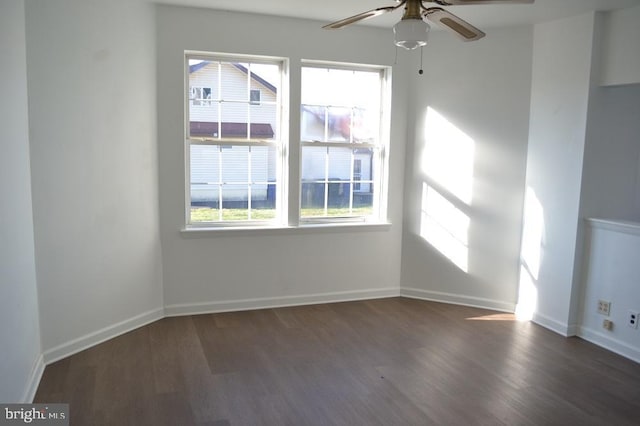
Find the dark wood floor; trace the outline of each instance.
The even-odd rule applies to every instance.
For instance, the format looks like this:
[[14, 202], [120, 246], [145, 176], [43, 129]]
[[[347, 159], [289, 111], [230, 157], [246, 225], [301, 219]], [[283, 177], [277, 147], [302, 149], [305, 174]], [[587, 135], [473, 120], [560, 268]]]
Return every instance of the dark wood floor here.
[[577, 338], [566, 339], [533, 324], [513, 321], [512, 316], [485, 310], [399, 298], [379, 300], [169, 318], [154, 323], [47, 366], [34, 402], [70, 402], [72, 425], [518, 425], [640, 425], [640, 365]]

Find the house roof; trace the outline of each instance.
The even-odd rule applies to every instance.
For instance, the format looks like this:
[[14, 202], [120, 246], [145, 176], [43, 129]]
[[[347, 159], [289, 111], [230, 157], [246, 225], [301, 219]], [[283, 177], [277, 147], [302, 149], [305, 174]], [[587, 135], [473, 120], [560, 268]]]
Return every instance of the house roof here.
[[[261, 84], [274, 93], [277, 93], [277, 88], [266, 80], [261, 77], [257, 74], [252, 72], [251, 74], [251, 78]], [[203, 61], [189, 66], [189, 73], [195, 72], [212, 63], [213, 62], [207, 61]], [[245, 74], [249, 74], [248, 68], [238, 63], [232, 63], [233, 66]]]
[[[190, 135], [193, 137], [210, 137], [233, 138], [247, 138], [247, 123], [238, 123], [222, 122], [219, 130], [218, 122], [206, 122], [190, 121]], [[269, 139], [274, 137], [274, 132], [270, 124], [266, 123], [250, 123], [251, 138]], [[217, 135], [220, 129], [221, 135]]]

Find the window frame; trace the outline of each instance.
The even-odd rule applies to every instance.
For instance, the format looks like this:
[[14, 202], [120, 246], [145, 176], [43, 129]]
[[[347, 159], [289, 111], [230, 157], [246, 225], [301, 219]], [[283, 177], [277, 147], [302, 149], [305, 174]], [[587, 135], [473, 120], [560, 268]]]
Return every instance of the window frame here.
[[[287, 173], [289, 134], [288, 118], [289, 114], [289, 58], [267, 56], [196, 51], [186, 50], [183, 57], [184, 75], [183, 98], [184, 126], [185, 191], [185, 206], [184, 213], [186, 229], [192, 229], [272, 227], [281, 225], [287, 221], [288, 190]], [[190, 134], [190, 122], [191, 92], [189, 66], [189, 60], [199, 60], [228, 63], [236, 62], [243, 63], [277, 65], [279, 69], [279, 85], [276, 97], [276, 117], [277, 129], [274, 129], [274, 138], [269, 140], [251, 137], [251, 120], [247, 124], [247, 139], [226, 138], [221, 134], [216, 137], [195, 137]], [[203, 145], [220, 147], [220, 153], [227, 147], [241, 146], [252, 147], [275, 147], [276, 151], [275, 204], [275, 218], [266, 220], [225, 220], [194, 222], [191, 215], [192, 204], [191, 195], [191, 147], [195, 145]], [[257, 104], [251, 100], [251, 89], [249, 85], [249, 97], [245, 103], [250, 107]]]
[[[383, 223], [387, 222], [388, 202], [388, 155], [390, 139], [391, 95], [391, 78], [392, 68], [388, 66], [373, 65], [302, 59], [300, 66], [300, 73], [305, 68], [333, 69], [337, 70], [375, 72], [379, 73], [380, 79], [380, 103], [378, 139], [378, 143], [363, 143], [327, 141], [306, 141], [302, 139], [302, 120], [298, 132], [299, 148], [300, 156], [298, 189], [299, 193], [298, 220], [299, 226], [324, 224], [335, 225], [354, 223]], [[350, 196], [349, 205], [351, 210], [354, 192], [354, 155], [353, 150], [360, 148], [371, 149], [373, 153], [371, 172], [373, 178], [364, 182], [373, 185], [372, 215], [359, 215], [302, 217], [302, 160], [304, 147], [341, 148], [347, 148], [352, 150], [350, 166]], [[298, 113], [301, 119], [302, 98], [303, 86], [300, 78], [300, 102]], [[328, 208], [325, 200], [325, 209]], [[330, 179], [326, 175], [324, 179]], [[362, 183], [361, 179], [358, 183]]]

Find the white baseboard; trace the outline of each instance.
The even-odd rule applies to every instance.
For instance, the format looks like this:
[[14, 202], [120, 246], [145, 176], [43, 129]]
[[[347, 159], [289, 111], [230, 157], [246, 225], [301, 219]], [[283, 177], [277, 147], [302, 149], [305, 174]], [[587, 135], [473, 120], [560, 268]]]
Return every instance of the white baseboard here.
[[305, 295], [242, 299], [199, 303], [181, 304], [173, 304], [165, 306], [165, 316], [176, 316], [200, 314], [273, 308], [328, 303], [395, 297], [401, 296], [399, 288], [383, 288], [381, 289], [374, 289], [334, 292]]
[[578, 325], [571, 325], [559, 321], [544, 315], [538, 313], [534, 313], [532, 320], [535, 323], [541, 326], [557, 333], [565, 337], [575, 336], [577, 333]]
[[25, 392], [22, 399], [22, 403], [32, 403], [34, 398], [43, 374], [45, 367], [44, 359], [42, 354], [40, 354], [35, 361], [29, 378]]
[[[43, 367], [47, 365], [130, 331], [168, 316], [176, 316], [207, 313], [237, 311], [324, 303], [328, 303], [394, 297], [400, 296], [399, 288], [375, 289], [338, 292], [296, 296], [288, 296], [269, 298], [260, 298], [188, 304], [176, 304], [152, 310], [72, 340], [45, 351], [42, 356]], [[38, 376], [33, 393], [37, 388], [40, 376]]]
[[125, 333], [148, 324], [164, 317], [164, 308], [158, 308], [125, 320], [72, 340], [47, 350], [43, 353], [44, 363], [49, 364], [74, 354]]
[[399, 294], [404, 297], [438, 302], [487, 309], [511, 313], [515, 311], [515, 304], [507, 302], [471, 296], [440, 292], [414, 288], [402, 287]]
[[640, 348], [631, 346], [628, 344], [598, 331], [584, 327], [578, 327], [577, 335], [581, 338], [604, 348], [636, 362], [640, 363]]

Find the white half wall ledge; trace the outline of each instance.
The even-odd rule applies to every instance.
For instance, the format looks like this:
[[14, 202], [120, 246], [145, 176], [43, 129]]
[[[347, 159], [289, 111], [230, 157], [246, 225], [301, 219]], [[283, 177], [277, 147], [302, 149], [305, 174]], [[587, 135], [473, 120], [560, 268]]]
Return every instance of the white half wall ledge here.
[[590, 226], [594, 228], [598, 228], [628, 234], [640, 235], [640, 223], [631, 221], [615, 220], [610, 219], [592, 218], [585, 219]]
[[47, 350], [43, 353], [44, 363], [48, 365], [62, 359], [121, 335], [156, 321], [164, 317], [164, 308], [156, 308], [96, 331], [77, 338]]
[[400, 294], [403, 297], [436, 302], [472, 307], [511, 313], [515, 312], [516, 305], [514, 303], [472, 296], [441, 292], [427, 290], [409, 287], [401, 287]]
[[299, 295], [230, 300], [224, 301], [214, 301], [197, 303], [175, 304], [165, 306], [165, 315], [169, 317], [174, 316], [194, 315], [203, 314], [265, 309], [329, 303], [336, 303], [363, 300], [369, 300], [394, 297], [400, 297], [400, 289], [396, 287], [390, 287], [386, 288], [371, 289]]
[[577, 333], [578, 337], [603, 348], [605, 350], [610, 351], [636, 362], [640, 363], [640, 350], [637, 349], [620, 340], [613, 338], [593, 329], [585, 327], [579, 327]]

